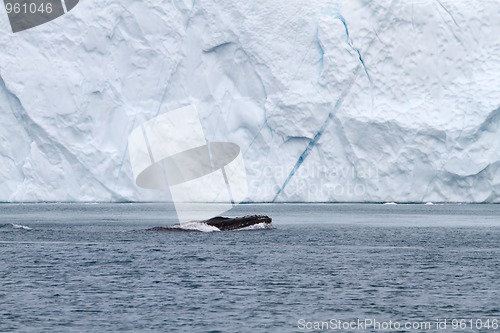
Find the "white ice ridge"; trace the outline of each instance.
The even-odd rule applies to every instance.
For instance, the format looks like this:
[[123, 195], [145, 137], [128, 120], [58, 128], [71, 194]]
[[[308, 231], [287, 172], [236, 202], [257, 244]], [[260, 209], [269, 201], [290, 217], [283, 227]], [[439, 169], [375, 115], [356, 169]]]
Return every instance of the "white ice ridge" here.
[[247, 169], [249, 193], [248, 201], [297, 201], [444, 202], [500, 202], [500, 26], [498, 1], [432, 0], [399, 1], [269, 0], [242, 1], [175, 0], [171, 1], [87, 0], [56, 20], [13, 35], [5, 12], [0, 7], [0, 201], [169, 201], [169, 193], [137, 188], [127, 153], [127, 136], [139, 125], [162, 114], [190, 104], [197, 104], [207, 141], [234, 142], [240, 146]]

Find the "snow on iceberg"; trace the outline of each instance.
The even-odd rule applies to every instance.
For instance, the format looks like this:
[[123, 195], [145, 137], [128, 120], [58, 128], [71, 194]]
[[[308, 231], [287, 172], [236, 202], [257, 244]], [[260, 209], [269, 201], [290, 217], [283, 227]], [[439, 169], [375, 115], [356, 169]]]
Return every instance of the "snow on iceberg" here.
[[208, 141], [231, 141], [242, 147], [248, 175], [249, 201], [309, 201], [440, 202], [445, 201], [500, 202], [500, 45], [499, 2], [438, 1], [424, 0], [410, 2], [388, 1], [381, 2], [302, 0], [294, 2], [261, 0], [224, 2], [180, 0], [168, 2], [107, 1], [87, 0], [59, 19], [13, 35], [7, 15], [0, 13], [0, 201], [87, 201], [168, 200], [168, 194], [136, 188], [127, 154], [127, 138], [134, 127], [158, 115], [188, 104], [197, 104]]

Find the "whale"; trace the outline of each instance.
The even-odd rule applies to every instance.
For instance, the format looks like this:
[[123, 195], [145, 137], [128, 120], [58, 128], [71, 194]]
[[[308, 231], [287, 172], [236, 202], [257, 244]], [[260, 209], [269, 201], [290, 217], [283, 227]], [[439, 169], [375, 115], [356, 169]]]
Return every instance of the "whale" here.
[[269, 216], [261, 215], [248, 215], [250, 216], [236, 217], [234, 218], [218, 216], [202, 222], [217, 228], [222, 231], [235, 230], [245, 228], [254, 225], [263, 223], [266, 224], [271, 224], [272, 220]]
[[[192, 222], [203, 223], [209, 226], [214, 227], [222, 231], [228, 231], [242, 229], [258, 224], [262, 224], [270, 226], [272, 222], [272, 218], [268, 216], [264, 215], [246, 215], [248, 216], [236, 217], [225, 217], [219, 216], [211, 218], [207, 220], [197, 221]], [[145, 230], [150, 231], [194, 231], [187, 229], [179, 228], [179, 226], [161, 226], [147, 229]]]

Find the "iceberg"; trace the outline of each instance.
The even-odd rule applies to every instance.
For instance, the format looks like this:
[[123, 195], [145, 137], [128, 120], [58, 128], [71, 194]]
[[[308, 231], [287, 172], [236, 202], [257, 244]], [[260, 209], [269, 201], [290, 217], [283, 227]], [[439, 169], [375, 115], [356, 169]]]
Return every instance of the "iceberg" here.
[[0, 202], [51, 201], [172, 201], [170, 192], [144, 189], [136, 186], [128, 150], [128, 138], [133, 129], [151, 119], [189, 105], [196, 105], [207, 141], [233, 142], [240, 147], [248, 181], [248, 202], [500, 202], [500, 40], [499, 3], [492, 1], [474, 3], [463, 0], [417, 0], [410, 2], [390, 0], [375, 2], [339, 0], [253, 1], [174, 0], [169, 2], [120, 0], [86, 0], [55, 20], [13, 34], [7, 14], [0, 10]]

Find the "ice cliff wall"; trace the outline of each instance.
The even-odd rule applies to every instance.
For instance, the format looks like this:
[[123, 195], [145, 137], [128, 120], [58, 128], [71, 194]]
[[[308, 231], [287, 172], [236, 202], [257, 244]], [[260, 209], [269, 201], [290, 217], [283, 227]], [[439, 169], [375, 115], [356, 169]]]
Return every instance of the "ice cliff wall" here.
[[441, 201], [500, 202], [500, 4], [497, 0], [476, 2], [443, 0], [386, 1], [266, 0], [244, 1], [173, 0], [169, 1], [85, 0], [67, 14], [46, 24], [13, 35], [5, 12], [0, 8], [0, 201], [93, 201], [168, 200], [167, 193], [141, 190], [134, 185], [127, 153], [127, 137], [133, 128], [154, 116], [193, 102], [198, 106], [208, 140], [227, 140], [238, 143], [243, 149], [249, 180], [249, 201]]

